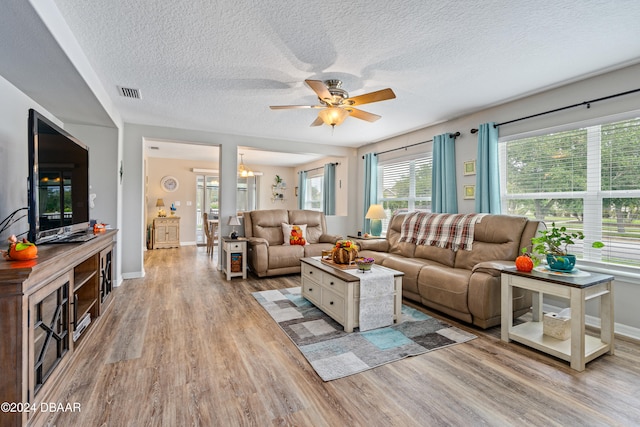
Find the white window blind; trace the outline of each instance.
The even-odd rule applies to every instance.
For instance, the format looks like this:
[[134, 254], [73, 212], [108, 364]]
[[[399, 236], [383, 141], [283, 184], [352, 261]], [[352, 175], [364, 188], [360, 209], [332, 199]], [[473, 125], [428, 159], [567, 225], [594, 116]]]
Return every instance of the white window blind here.
[[[545, 221], [549, 225], [553, 222], [585, 233], [586, 239], [573, 246], [571, 250], [582, 259], [635, 266], [640, 266], [640, 117], [628, 120], [590, 125], [585, 127], [507, 141], [501, 144], [501, 171], [503, 178], [502, 194], [505, 213], [523, 215]], [[598, 250], [591, 248], [591, 243], [597, 240], [604, 241], [605, 248]]]
[[323, 181], [324, 177], [322, 173], [321, 175], [316, 175], [307, 177], [305, 185], [306, 185], [305, 192], [305, 201], [304, 205], [305, 209], [312, 210], [322, 211], [323, 207]]
[[383, 220], [383, 230], [386, 231], [390, 217], [397, 210], [411, 211], [417, 209], [430, 211], [431, 203], [432, 158], [431, 153], [423, 153], [413, 158], [397, 159], [384, 161], [380, 160], [378, 166], [378, 203], [382, 204], [387, 214], [387, 219]]

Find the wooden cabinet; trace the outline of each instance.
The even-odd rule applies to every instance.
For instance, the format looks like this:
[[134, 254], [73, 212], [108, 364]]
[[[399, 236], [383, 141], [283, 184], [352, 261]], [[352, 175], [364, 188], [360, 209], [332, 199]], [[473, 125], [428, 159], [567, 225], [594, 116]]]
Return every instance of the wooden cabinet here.
[[153, 243], [152, 248], [155, 249], [179, 247], [180, 245], [180, 217], [174, 217], [162, 217], [154, 218], [153, 223]]
[[38, 258], [30, 261], [14, 261], [0, 260], [0, 364], [2, 371], [0, 378], [0, 402], [8, 402], [22, 405], [29, 404], [29, 410], [10, 412], [0, 412], [0, 426], [42, 425], [49, 414], [40, 411], [41, 404], [65, 401], [59, 393], [69, 365], [75, 357], [83, 357], [81, 351], [86, 338], [100, 322], [110, 300], [113, 288], [116, 230], [110, 230], [87, 242], [49, 245], [39, 245]]

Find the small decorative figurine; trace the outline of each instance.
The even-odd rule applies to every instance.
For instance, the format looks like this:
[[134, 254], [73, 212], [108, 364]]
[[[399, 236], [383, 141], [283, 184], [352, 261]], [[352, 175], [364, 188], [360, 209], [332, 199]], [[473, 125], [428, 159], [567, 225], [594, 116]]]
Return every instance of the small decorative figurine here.
[[18, 242], [18, 240], [15, 235], [11, 235], [8, 239], [9, 245], [8, 251], [2, 251], [4, 257], [9, 260], [31, 260], [37, 258], [37, 249], [36, 245], [32, 243], [27, 241], [27, 239], [23, 238], [22, 242]]

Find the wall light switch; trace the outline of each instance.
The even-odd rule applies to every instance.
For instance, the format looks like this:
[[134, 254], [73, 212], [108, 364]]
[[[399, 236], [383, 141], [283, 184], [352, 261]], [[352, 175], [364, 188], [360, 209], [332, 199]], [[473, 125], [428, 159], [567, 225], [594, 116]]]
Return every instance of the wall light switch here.
[[187, 201], [186, 204], [188, 206], [192, 206], [192, 201]]
[[180, 206], [180, 201], [175, 201], [174, 204], [176, 207], [179, 206]]

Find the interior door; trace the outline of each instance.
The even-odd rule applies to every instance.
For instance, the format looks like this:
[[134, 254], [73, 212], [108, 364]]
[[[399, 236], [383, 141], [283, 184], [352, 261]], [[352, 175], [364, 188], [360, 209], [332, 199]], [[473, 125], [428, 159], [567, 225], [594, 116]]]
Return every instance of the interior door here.
[[196, 238], [197, 244], [202, 245], [206, 244], [206, 238], [204, 234], [203, 221], [202, 213], [207, 212], [209, 219], [219, 219], [219, 177], [216, 175], [197, 175], [196, 192]]

